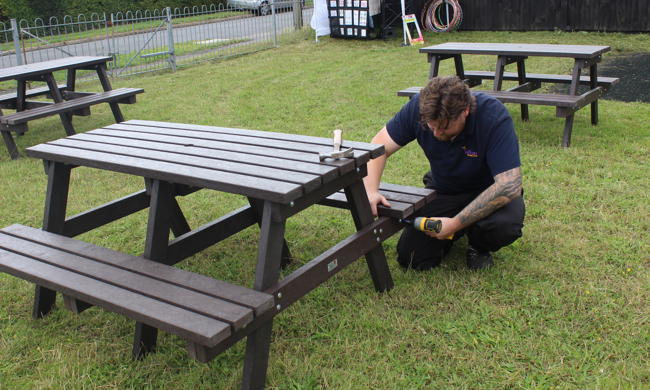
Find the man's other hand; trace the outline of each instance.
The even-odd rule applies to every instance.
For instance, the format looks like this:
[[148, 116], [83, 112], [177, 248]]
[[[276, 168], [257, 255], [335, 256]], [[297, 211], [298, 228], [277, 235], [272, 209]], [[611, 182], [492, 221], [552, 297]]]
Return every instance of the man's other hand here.
[[373, 216], [378, 216], [377, 207], [380, 204], [387, 207], [391, 207], [391, 206], [387, 199], [382, 195], [378, 192], [369, 192], [367, 193]]

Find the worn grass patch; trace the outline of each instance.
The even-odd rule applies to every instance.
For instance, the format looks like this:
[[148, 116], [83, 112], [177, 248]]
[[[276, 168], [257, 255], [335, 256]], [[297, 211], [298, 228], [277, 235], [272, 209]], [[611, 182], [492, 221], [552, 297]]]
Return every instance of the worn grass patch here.
[[[524, 238], [495, 254], [496, 268], [474, 274], [464, 267], [465, 240], [460, 240], [440, 268], [424, 273], [404, 272], [394, 263], [396, 236], [384, 244], [396, 286], [389, 294], [376, 294], [362, 259], [276, 317], [267, 386], [276, 389], [435, 389], [439, 388], [496, 389], [511, 388], [640, 389], [650, 387], [650, 311], [648, 305], [650, 298], [650, 104], [601, 100], [599, 126], [591, 126], [588, 109], [580, 110], [575, 119], [571, 149], [560, 148], [563, 120], [555, 117], [553, 107], [530, 107], [530, 122], [521, 122], [518, 105], [509, 105], [521, 144], [527, 213]], [[304, 40], [305, 34], [277, 49], [180, 70], [115, 80], [114, 87], [144, 87], [136, 105], [123, 106], [127, 118], [247, 128], [329, 137], [333, 128], [342, 128], [346, 139], [368, 141], [406, 101], [396, 96], [397, 90], [425, 83], [429, 64], [416, 47], [400, 47], [401, 37], [386, 41]], [[40, 322], [30, 319], [33, 285], [0, 273], [0, 389], [118, 388], [229, 389], [239, 387], [244, 349], [243, 342], [205, 365], [187, 358], [181, 339], [161, 333], [159, 352], [135, 363], [130, 357], [133, 322], [95, 308], [76, 316], [60, 308]], [[40, 161], [25, 158], [12, 162], [1, 152], [0, 226], [18, 223], [40, 227], [46, 182]], [[346, 212], [318, 206], [305, 211], [287, 221], [287, 240], [297, 260], [289, 272], [355, 230]], [[611, 45], [612, 55], [650, 51], [647, 35], [584, 33], [509, 33], [466, 32], [425, 36], [428, 45], [450, 40]], [[180, 267], [246, 285], [252, 285], [258, 229], [253, 227], [183, 262]], [[73, 169], [69, 215], [143, 188], [139, 178], [82, 168]], [[134, 254], [142, 253], [147, 214], [142, 212], [82, 236], [84, 240]], [[203, 191], [178, 200], [195, 227], [246, 203], [243, 197]], [[410, 145], [390, 159], [384, 180], [400, 184], [419, 185], [427, 164], [417, 145]], [[65, 135], [57, 117], [35, 121], [25, 135], [16, 139], [20, 149]], [[73, 119], [80, 132], [112, 122], [108, 107], [93, 107], [93, 116]], [[571, 62], [530, 58], [526, 68], [532, 72], [567, 73]], [[494, 69], [494, 57], [468, 56], [465, 69]], [[442, 62], [441, 74], [451, 74], [453, 63]]]

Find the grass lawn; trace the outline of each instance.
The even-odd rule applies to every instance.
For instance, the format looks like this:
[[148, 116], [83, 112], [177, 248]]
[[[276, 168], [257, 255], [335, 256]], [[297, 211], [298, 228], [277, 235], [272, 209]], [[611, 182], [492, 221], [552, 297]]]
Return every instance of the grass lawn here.
[[[364, 261], [359, 261], [276, 317], [267, 383], [273, 389], [499, 389], [510, 388], [641, 389], [650, 387], [650, 103], [601, 100], [599, 126], [591, 126], [588, 108], [577, 112], [570, 149], [560, 148], [563, 123], [550, 107], [530, 106], [530, 122], [521, 122], [518, 105], [509, 105], [520, 141], [527, 210], [524, 238], [494, 254], [496, 266], [484, 272], [468, 272], [464, 266], [465, 238], [459, 241], [441, 267], [426, 273], [402, 272], [395, 262], [396, 235], [384, 245], [395, 282], [392, 292], [376, 295]], [[387, 41], [306, 40], [304, 31], [279, 48], [181, 70], [114, 80], [114, 87], [144, 87], [136, 105], [122, 106], [127, 118], [247, 128], [330, 137], [333, 128], [342, 128], [346, 139], [368, 141], [405, 102], [395, 91], [426, 83], [428, 63], [417, 47], [401, 47], [401, 35]], [[234, 389], [240, 385], [244, 342], [204, 365], [186, 357], [183, 340], [161, 332], [158, 352], [137, 363], [130, 358], [133, 322], [93, 307], [77, 317], [60, 307], [44, 320], [31, 320], [33, 284], [0, 273], [0, 389], [160, 388], [171, 389]], [[20, 223], [40, 228], [46, 180], [40, 161], [26, 158], [11, 162], [3, 149], [0, 155], [0, 226]], [[462, 32], [424, 36], [427, 45], [452, 40], [609, 45], [614, 49], [604, 57], [650, 51], [649, 35], [545, 32]], [[355, 230], [345, 211], [316, 206], [287, 221], [287, 240], [297, 261], [289, 271]], [[183, 262], [180, 267], [244, 285], [252, 285], [258, 229], [253, 227]], [[142, 188], [137, 178], [80, 168], [73, 170], [69, 209], [70, 215]], [[138, 255], [142, 252], [147, 215], [142, 212], [79, 237], [97, 244]], [[203, 191], [179, 200], [194, 227], [247, 202], [241, 197]], [[418, 186], [428, 163], [415, 143], [389, 159], [384, 181]], [[19, 149], [65, 135], [58, 117], [35, 121], [18, 141]], [[526, 70], [538, 73], [569, 73], [572, 60], [529, 58]], [[109, 106], [98, 106], [90, 117], [75, 117], [78, 132], [111, 123]], [[494, 70], [494, 57], [467, 56], [465, 69]], [[452, 74], [453, 61], [444, 61], [440, 74]]]

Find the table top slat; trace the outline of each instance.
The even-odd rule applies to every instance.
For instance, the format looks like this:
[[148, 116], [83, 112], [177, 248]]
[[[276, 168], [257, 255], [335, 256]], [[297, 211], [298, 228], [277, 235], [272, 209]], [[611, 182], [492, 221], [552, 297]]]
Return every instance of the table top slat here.
[[335, 160], [327, 159], [320, 161], [319, 154], [333, 152], [333, 147], [330, 140], [322, 138], [242, 129], [221, 128], [206, 126], [144, 121], [131, 121], [127, 123], [119, 123], [25, 149], [29, 156], [62, 163], [92, 167], [197, 187], [233, 193], [284, 204], [288, 204], [306, 194], [319, 190], [323, 185], [364, 166], [373, 155], [384, 154], [384, 146], [364, 143], [356, 143], [366, 149], [355, 149], [352, 157]]
[[567, 57], [572, 58], [589, 58], [597, 56], [609, 51], [612, 49], [608, 46], [582, 45], [533, 44], [509, 43], [488, 43], [466, 42], [447, 42], [437, 45], [421, 48], [419, 52], [430, 54], [471, 54], [494, 55], [531, 56]]
[[26, 149], [26, 153], [31, 157], [77, 165], [109, 170], [193, 186], [234, 193], [286, 204], [300, 197], [303, 193], [303, 187], [297, 184], [248, 176], [239, 174], [218, 171], [211, 169], [190, 166], [180, 162], [173, 163], [142, 158], [59, 146], [45, 143], [37, 145]]
[[130, 146], [112, 145], [69, 138], [65, 138], [49, 142], [50, 145], [54, 145], [75, 148], [83, 150], [111, 153], [120, 155], [173, 163], [181, 161], [186, 165], [211, 169], [218, 171], [244, 175], [254, 178], [259, 178], [282, 181], [301, 185], [305, 188], [305, 192], [309, 192], [321, 186], [321, 178], [317, 175], [266, 167], [252, 164], [235, 162], [213, 158], [195, 156], [182, 152], [171, 152], [148, 149], [139, 144]]
[[[130, 126], [119, 123], [110, 125], [102, 129], [92, 131], [93, 134], [100, 134], [106, 136], [116, 136], [138, 140], [152, 140], [182, 145], [193, 145], [198, 147], [247, 153], [255, 156], [280, 157], [287, 160], [315, 163], [322, 165], [327, 165], [338, 168], [340, 176], [357, 168], [354, 159], [349, 158], [334, 160], [329, 159], [324, 161], [319, 161], [318, 154], [311, 152], [305, 152], [283, 149], [280, 154], [277, 149], [270, 147], [262, 142], [255, 145], [248, 144], [232, 143], [225, 139], [195, 138], [197, 137], [188, 138], [182, 134], [176, 133], [172, 130], [166, 129], [147, 128], [146, 132], [135, 126]], [[198, 134], [190, 134], [195, 136]]]
[[[256, 137], [300, 142], [332, 148], [333, 138], [328, 138], [268, 131], [256, 130], [244, 130], [247, 135]], [[233, 134], [242, 135], [241, 129], [199, 125], [195, 125], [138, 120], [130, 120], [123, 123], [143, 126], [181, 129], [204, 130], [213, 133]], [[345, 139], [345, 130], [343, 136], [342, 148], [353, 148], [356, 150], [367, 151], [371, 153], [371, 158], [374, 158], [385, 153], [382, 145], [353, 141]]]
[[282, 158], [256, 155], [249, 150], [234, 151], [226, 150], [226, 145], [221, 149], [209, 148], [203, 145], [188, 146], [177, 142], [166, 142], [169, 140], [174, 141], [173, 137], [151, 135], [150, 140], [138, 139], [135, 144], [132, 138], [111, 136], [114, 132], [107, 136], [105, 132], [97, 131], [92, 131], [68, 137], [69, 139], [80, 140], [101, 144], [111, 145], [132, 146], [137, 145], [139, 148], [185, 154], [193, 156], [217, 159], [227, 161], [247, 163], [251, 165], [281, 169], [291, 172], [297, 172], [318, 175], [322, 178], [324, 183], [330, 181], [339, 176], [338, 168], [314, 162], [298, 161]]
[[[105, 128], [87, 132], [87, 134], [99, 135], [107, 137], [116, 137], [133, 140], [140, 140], [187, 146], [187, 139], [178, 135], [161, 134], [139, 131], [135, 126], [126, 126], [122, 124], [109, 125]], [[193, 146], [221, 151], [243, 152], [252, 156], [279, 157], [276, 150], [263, 146], [235, 144], [223, 141], [196, 138], [191, 141]], [[317, 155], [313, 153], [300, 152], [284, 150], [281, 155], [281, 159], [300, 164], [305, 162], [318, 164], [322, 166], [336, 167], [340, 175], [347, 173], [355, 169], [355, 162], [351, 159], [327, 160], [320, 162]]]
[[29, 78], [30, 77], [53, 72], [65, 69], [85, 67], [108, 62], [112, 60], [112, 57], [100, 56], [75, 56], [68, 57], [29, 64], [21, 65], [0, 69], [0, 81]]
[[[264, 147], [273, 150], [274, 155], [280, 155], [286, 152], [294, 152], [313, 153], [314, 158], [318, 159], [318, 153], [327, 153], [332, 151], [332, 145], [320, 145], [288, 140], [280, 140], [269, 138], [248, 135], [248, 130], [240, 130], [240, 134], [230, 134], [215, 132], [199, 131], [192, 129], [182, 129], [158, 127], [138, 127], [132, 126], [131, 130], [142, 132], [151, 132], [157, 134], [163, 134], [181, 137], [188, 143], [198, 140], [211, 140], [227, 142], [232, 145], [250, 145]], [[365, 164], [370, 158], [370, 153], [366, 151], [355, 150], [353, 159], [359, 164]], [[106, 126], [105, 129], [114, 129], [116, 128], [125, 129], [124, 125], [114, 125]]]

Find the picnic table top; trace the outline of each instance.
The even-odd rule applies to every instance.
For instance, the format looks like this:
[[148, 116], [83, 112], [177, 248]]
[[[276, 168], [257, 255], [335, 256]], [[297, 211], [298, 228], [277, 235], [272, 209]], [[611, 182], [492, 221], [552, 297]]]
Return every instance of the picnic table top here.
[[453, 42], [452, 42], [448, 42], [419, 49], [421, 53], [436, 54], [475, 54], [498, 55], [537, 56], [567, 57], [574, 58], [590, 58], [601, 54], [610, 51], [610, 46], [574, 45], [544, 44], [500, 43]]
[[96, 65], [110, 61], [113, 58], [106, 56], [74, 56], [63, 58], [16, 66], [0, 69], [0, 81], [24, 78], [65, 69]]
[[27, 155], [46, 160], [115, 171], [197, 187], [218, 190], [286, 204], [318, 189], [336, 178], [365, 165], [371, 159], [383, 154], [385, 149], [380, 145], [343, 140], [343, 148], [354, 148], [354, 157], [346, 159], [319, 161], [319, 153], [332, 152], [332, 139], [284, 133], [173, 123], [132, 120], [26, 148]]

